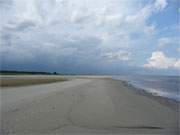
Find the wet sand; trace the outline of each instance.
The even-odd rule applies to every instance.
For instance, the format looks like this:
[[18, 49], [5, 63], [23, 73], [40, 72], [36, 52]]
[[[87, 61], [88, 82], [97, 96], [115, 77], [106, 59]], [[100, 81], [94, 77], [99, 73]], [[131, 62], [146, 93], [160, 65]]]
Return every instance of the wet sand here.
[[167, 104], [161, 103], [154, 99], [132, 90], [132, 88], [126, 87], [122, 82], [102, 77], [72, 77], [68, 81], [37, 85], [18, 87], [1, 88], [1, 134], [44, 134], [117, 134], [165, 134], [169, 135], [178, 134], [179, 126], [179, 117], [178, 110], [170, 108]]

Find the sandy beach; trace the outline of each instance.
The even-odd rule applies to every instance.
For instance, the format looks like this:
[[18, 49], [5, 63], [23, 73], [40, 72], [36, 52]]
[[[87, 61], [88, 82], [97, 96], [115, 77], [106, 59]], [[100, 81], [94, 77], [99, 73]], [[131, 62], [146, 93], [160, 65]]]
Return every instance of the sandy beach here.
[[0, 135], [13, 134], [21, 135], [29, 134], [33, 135], [42, 134], [46, 134], [50, 135], [55, 134], [120, 134], [124, 135], [136, 134], [179, 135], [179, 109], [174, 109], [165, 103], [161, 103], [153, 98], [139, 93], [124, 85], [123, 82], [104, 77], [69, 77], [67, 81], [63, 81], [38, 85], [33, 85], [17, 87], [5, 87], [1, 88], [1, 102], [0, 106], [1, 112], [1, 128]]

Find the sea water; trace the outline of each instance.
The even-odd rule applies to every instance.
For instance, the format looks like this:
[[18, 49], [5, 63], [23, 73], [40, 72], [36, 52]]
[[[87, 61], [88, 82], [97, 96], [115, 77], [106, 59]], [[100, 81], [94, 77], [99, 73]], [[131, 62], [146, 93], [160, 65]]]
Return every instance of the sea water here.
[[150, 93], [156, 96], [160, 96], [164, 97], [178, 101], [180, 101], [180, 76], [113, 76], [114, 79], [122, 80], [125, 81], [130, 84], [137, 88], [144, 89], [145, 91]]

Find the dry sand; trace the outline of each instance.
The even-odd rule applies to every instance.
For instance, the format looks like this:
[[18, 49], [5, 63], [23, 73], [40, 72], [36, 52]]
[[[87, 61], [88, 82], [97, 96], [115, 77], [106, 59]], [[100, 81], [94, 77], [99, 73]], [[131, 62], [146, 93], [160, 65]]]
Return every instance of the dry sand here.
[[178, 134], [179, 126], [179, 118], [178, 111], [170, 108], [166, 105], [161, 104], [152, 98], [138, 93], [125, 86], [121, 82], [110, 79], [97, 77], [80, 78], [72, 77], [74, 78], [68, 81], [49, 84], [37, 85], [21, 87], [3, 88], [1, 90], [1, 130], [0, 134], [15, 134], [20, 135], [29, 134], [33, 135], [44, 134], [110, 134], [160, 134], [164, 135], [165, 134], [169, 135]]

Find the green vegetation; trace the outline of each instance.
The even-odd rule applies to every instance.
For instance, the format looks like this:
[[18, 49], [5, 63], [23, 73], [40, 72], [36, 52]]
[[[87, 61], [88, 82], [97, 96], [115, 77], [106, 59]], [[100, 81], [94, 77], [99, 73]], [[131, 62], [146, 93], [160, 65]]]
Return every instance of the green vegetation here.
[[0, 87], [6, 87], [21, 86], [35, 85], [40, 84], [53, 83], [57, 82], [66, 81], [69, 79], [63, 78], [21, 78], [17, 79], [7, 80], [4, 79], [0, 80]]

